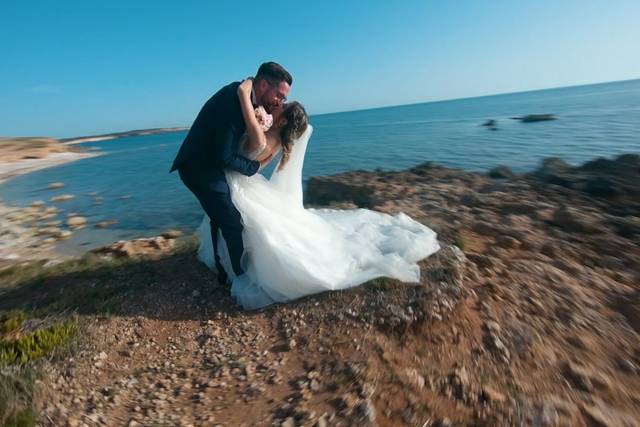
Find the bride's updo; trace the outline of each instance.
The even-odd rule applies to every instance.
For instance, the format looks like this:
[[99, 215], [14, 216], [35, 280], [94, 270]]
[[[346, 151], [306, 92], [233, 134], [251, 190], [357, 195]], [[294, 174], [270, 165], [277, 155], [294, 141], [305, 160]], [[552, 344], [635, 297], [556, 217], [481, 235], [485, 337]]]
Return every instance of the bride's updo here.
[[278, 170], [281, 170], [288, 161], [291, 151], [293, 143], [296, 140], [306, 131], [308, 124], [308, 117], [305, 109], [299, 102], [293, 101], [287, 104], [281, 116], [286, 119], [286, 124], [281, 128], [280, 133], [282, 144], [283, 155], [279, 165]]

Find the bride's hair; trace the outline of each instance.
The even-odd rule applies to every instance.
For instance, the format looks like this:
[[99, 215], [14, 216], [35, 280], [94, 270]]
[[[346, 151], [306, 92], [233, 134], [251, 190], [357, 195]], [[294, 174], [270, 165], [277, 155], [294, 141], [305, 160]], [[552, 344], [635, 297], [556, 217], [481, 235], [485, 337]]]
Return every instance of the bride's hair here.
[[308, 116], [305, 109], [299, 102], [293, 101], [288, 104], [282, 113], [282, 117], [286, 118], [287, 122], [280, 131], [280, 133], [282, 144], [283, 155], [279, 165], [278, 170], [281, 170], [288, 161], [294, 141], [299, 138], [306, 131], [308, 124]]

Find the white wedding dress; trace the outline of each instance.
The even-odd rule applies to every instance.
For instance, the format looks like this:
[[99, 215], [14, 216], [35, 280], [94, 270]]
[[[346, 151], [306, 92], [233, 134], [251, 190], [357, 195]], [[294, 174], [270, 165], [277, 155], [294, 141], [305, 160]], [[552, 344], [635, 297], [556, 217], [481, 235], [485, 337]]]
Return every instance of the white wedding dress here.
[[[270, 180], [258, 173], [250, 177], [227, 170], [226, 178], [230, 188], [232, 201], [242, 216], [244, 251], [241, 263], [245, 273], [239, 276], [234, 275], [224, 240], [220, 232], [218, 241], [221, 263], [232, 281], [231, 294], [244, 309], [256, 309], [278, 302], [290, 301], [310, 294], [353, 287], [375, 278], [385, 276], [405, 282], [418, 282], [421, 276], [417, 262], [440, 250], [435, 232], [404, 214], [391, 215], [364, 209], [345, 210], [323, 209], [305, 209], [303, 205], [302, 171], [306, 149], [312, 130], [310, 125], [306, 132], [294, 143], [289, 161], [281, 171], [274, 170]], [[200, 243], [198, 258], [215, 271], [213, 249], [210, 235], [209, 220], [206, 216], [198, 230]], [[256, 158], [259, 153], [250, 153], [249, 157]]]

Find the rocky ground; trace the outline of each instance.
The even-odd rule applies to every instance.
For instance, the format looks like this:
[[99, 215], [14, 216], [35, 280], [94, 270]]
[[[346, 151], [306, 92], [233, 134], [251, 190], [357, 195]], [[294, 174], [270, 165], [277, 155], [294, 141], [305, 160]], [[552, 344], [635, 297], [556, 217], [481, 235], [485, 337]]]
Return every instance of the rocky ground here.
[[129, 260], [138, 245], [119, 245], [87, 259], [52, 267], [47, 274], [15, 267], [1, 271], [0, 310], [22, 309], [41, 317], [57, 313], [76, 313], [81, 331], [73, 351], [44, 361], [34, 401], [42, 425], [141, 425], [390, 426], [521, 425], [636, 426], [640, 417], [640, 157], [628, 155], [611, 161], [595, 161], [574, 169], [552, 158], [533, 174], [519, 175], [500, 167], [485, 175], [425, 164], [403, 172], [354, 172], [310, 180], [307, 202], [345, 208], [363, 207], [391, 213], [404, 212], [438, 231], [444, 249], [421, 263], [423, 280], [417, 287], [381, 279], [348, 291], [328, 293], [250, 313], [239, 310], [209, 272], [195, 260], [193, 244], [178, 245], [160, 257]]

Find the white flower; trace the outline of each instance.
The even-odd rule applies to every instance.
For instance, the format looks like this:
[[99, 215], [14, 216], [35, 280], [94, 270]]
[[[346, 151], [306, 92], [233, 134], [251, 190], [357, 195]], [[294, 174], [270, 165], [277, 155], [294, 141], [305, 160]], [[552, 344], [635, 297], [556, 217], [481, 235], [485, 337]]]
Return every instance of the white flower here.
[[273, 124], [273, 119], [272, 115], [267, 113], [263, 106], [259, 106], [255, 108], [255, 115], [261, 127], [264, 132], [268, 131]]

